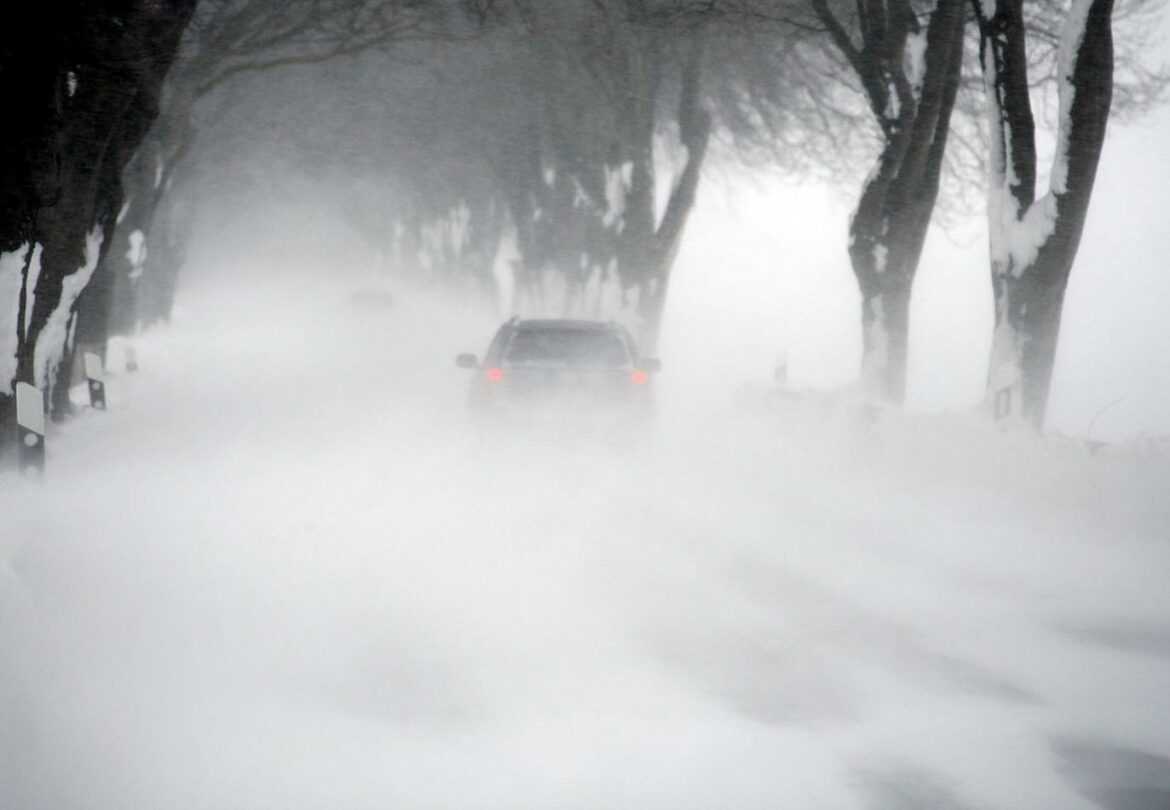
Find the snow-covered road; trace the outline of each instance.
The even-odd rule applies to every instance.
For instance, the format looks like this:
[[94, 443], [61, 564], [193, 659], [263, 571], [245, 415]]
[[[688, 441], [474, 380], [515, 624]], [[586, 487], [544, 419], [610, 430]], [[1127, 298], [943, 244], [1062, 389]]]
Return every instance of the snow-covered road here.
[[1150, 453], [1089, 454], [955, 417], [889, 416], [871, 424], [851, 407], [752, 395], [665, 347], [658, 435], [634, 446], [478, 436], [465, 425], [457, 350], [482, 350], [492, 325], [404, 300], [388, 311], [352, 300], [344, 288], [305, 282], [191, 298], [176, 324], [139, 342], [140, 373], [111, 373], [109, 412], [84, 414], [52, 435], [49, 480], [40, 486], [0, 473], [0, 807], [24, 810], [251, 810], [255, 808], [744, 808], [1167, 808], [1170, 795], [1170, 460]]

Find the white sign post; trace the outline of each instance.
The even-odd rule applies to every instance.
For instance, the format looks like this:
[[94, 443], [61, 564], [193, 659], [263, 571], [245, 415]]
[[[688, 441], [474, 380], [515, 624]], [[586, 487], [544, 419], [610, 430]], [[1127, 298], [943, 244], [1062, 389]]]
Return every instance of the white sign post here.
[[28, 383], [18, 382], [15, 389], [16, 399], [18, 446], [18, 467], [22, 474], [31, 469], [43, 476], [45, 462], [45, 422], [44, 401], [41, 391]]
[[91, 407], [100, 410], [106, 410], [106, 403], [104, 381], [104, 370], [101, 357], [97, 353], [88, 352], [84, 353], [84, 362]]

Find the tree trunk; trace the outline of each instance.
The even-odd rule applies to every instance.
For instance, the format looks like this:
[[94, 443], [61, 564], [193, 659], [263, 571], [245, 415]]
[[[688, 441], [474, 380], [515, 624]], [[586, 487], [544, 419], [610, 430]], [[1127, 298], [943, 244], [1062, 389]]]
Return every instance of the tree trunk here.
[[895, 403], [903, 401], [905, 391], [908, 344], [910, 289], [908, 281], [891, 276], [891, 282], [863, 294], [861, 303], [863, 348], [861, 378], [864, 389], [875, 394], [882, 400]]
[[641, 350], [650, 357], [656, 354], [675, 261], [681, 244], [686, 222], [694, 205], [711, 130], [710, 116], [703, 111], [696, 111], [695, 120], [687, 123], [684, 142], [687, 147], [687, 163], [676, 184], [668, 202], [663, 218], [655, 235], [655, 242], [648, 282], [643, 284], [639, 300], [641, 311]]
[[915, 66], [907, 51], [911, 36], [919, 36], [917, 18], [906, 0], [883, 3], [867, 0], [858, 3], [869, 23], [862, 28], [860, 49], [823, 0], [814, 0], [813, 7], [859, 80], [883, 136], [881, 152], [861, 194], [849, 226], [849, 254], [861, 294], [862, 340], [861, 387], [885, 403], [902, 404], [906, 387], [911, 291], [938, 192], [951, 114], [959, 86], [966, 11], [965, 0], [939, 0], [926, 31], [921, 66]]
[[[642, 268], [639, 289], [639, 341], [641, 351], [648, 356], [656, 356], [673, 269], [687, 221], [694, 206], [711, 133], [712, 121], [710, 114], [700, 105], [702, 53], [701, 43], [694, 43], [682, 70], [677, 113], [679, 139], [685, 150], [686, 162], [674, 185], [657, 228], [653, 230], [653, 214], [650, 215], [651, 229], [649, 233], [650, 244], [644, 249], [646, 264]], [[645, 134], [649, 165], [653, 165], [653, 119]], [[653, 213], [652, 174], [647, 203]]]
[[132, 334], [136, 327], [135, 287], [146, 257], [146, 241], [154, 211], [155, 189], [153, 184], [161, 169], [156, 150], [145, 144], [127, 167], [123, 179], [123, 203], [114, 220], [115, 227], [109, 228], [110, 237], [91, 281], [78, 300], [77, 343], [98, 347], [104, 357], [106, 343], [111, 336]]
[[995, 303], [995, 330], [993, 334], [988, 391], [998, 418], [1014, 417], [1039, 429], [1043, 424], [1058, 340], [1065, 286], [1061, 284], [1036, 285], [1031, 277], [1019, 278], [1007, 274], [992, 278]]
[[981, 52], [990, 118], [992, 177], [989, 208], [995, 323], [986, 393], [997, 417], [1019, 420], [1039, 430], [1043, 427], [1055, 361], [1065, 291], [1083, 230], [1103, 144], [1112, 96], [1113, 54], [1111, 23], [1113, 0], [1076, 0], [1066, 22], [1058, 68], [1061, 115], [1049, 193], [1035, 200], [1036, 161], [1034, 123], [1029, 102], [1025, 36], [1021, 0], [1000, 0], [990, 17], [978, 0], [974, 0], [981, 30]]

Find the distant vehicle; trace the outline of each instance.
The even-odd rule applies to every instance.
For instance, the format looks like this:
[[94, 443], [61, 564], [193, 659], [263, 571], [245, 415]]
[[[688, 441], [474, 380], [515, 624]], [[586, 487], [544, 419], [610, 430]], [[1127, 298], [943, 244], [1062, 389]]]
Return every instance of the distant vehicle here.
[[521, 320], [514, 318], [499, 328], [481, 363], [473, 353], [457, 356], [458, 367], [477, 370], [471, 382], [469, 401], [474, 414], [490, 422], [520, 425], [533, 423], [578, 425], [585, 423], [601, 427], [634, 427], [645, 423], [653, 412], [653, 375], [662, 368], [659, 360], [640, 357], [634, 340], [625, 328], [614, 322], [563, 319]]

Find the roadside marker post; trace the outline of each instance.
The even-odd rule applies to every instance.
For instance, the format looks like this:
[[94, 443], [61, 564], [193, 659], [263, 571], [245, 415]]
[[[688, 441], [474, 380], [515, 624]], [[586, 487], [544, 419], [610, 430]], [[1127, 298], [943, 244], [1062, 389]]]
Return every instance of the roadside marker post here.
[[104, 378], [104, 371], [101, 358], [97, 353], [88, 352], [83, 355], [90, 402], [91, 406], [98, 410], [106, 410], [106, 405]]
[[125, 365], [127, 372], [136, 372], [138, 369], [138, 365], [136, 352], [133, 346], [127, 343], [124, 347]]
[[44, 399], [40, 390], [27, 383], [19, 382], [16, 387], [18, 454], [18, 467], [21, 474], [27, 474], [31, 468], [38, 476], [43, 476], [45, 464], [45, 422]]

